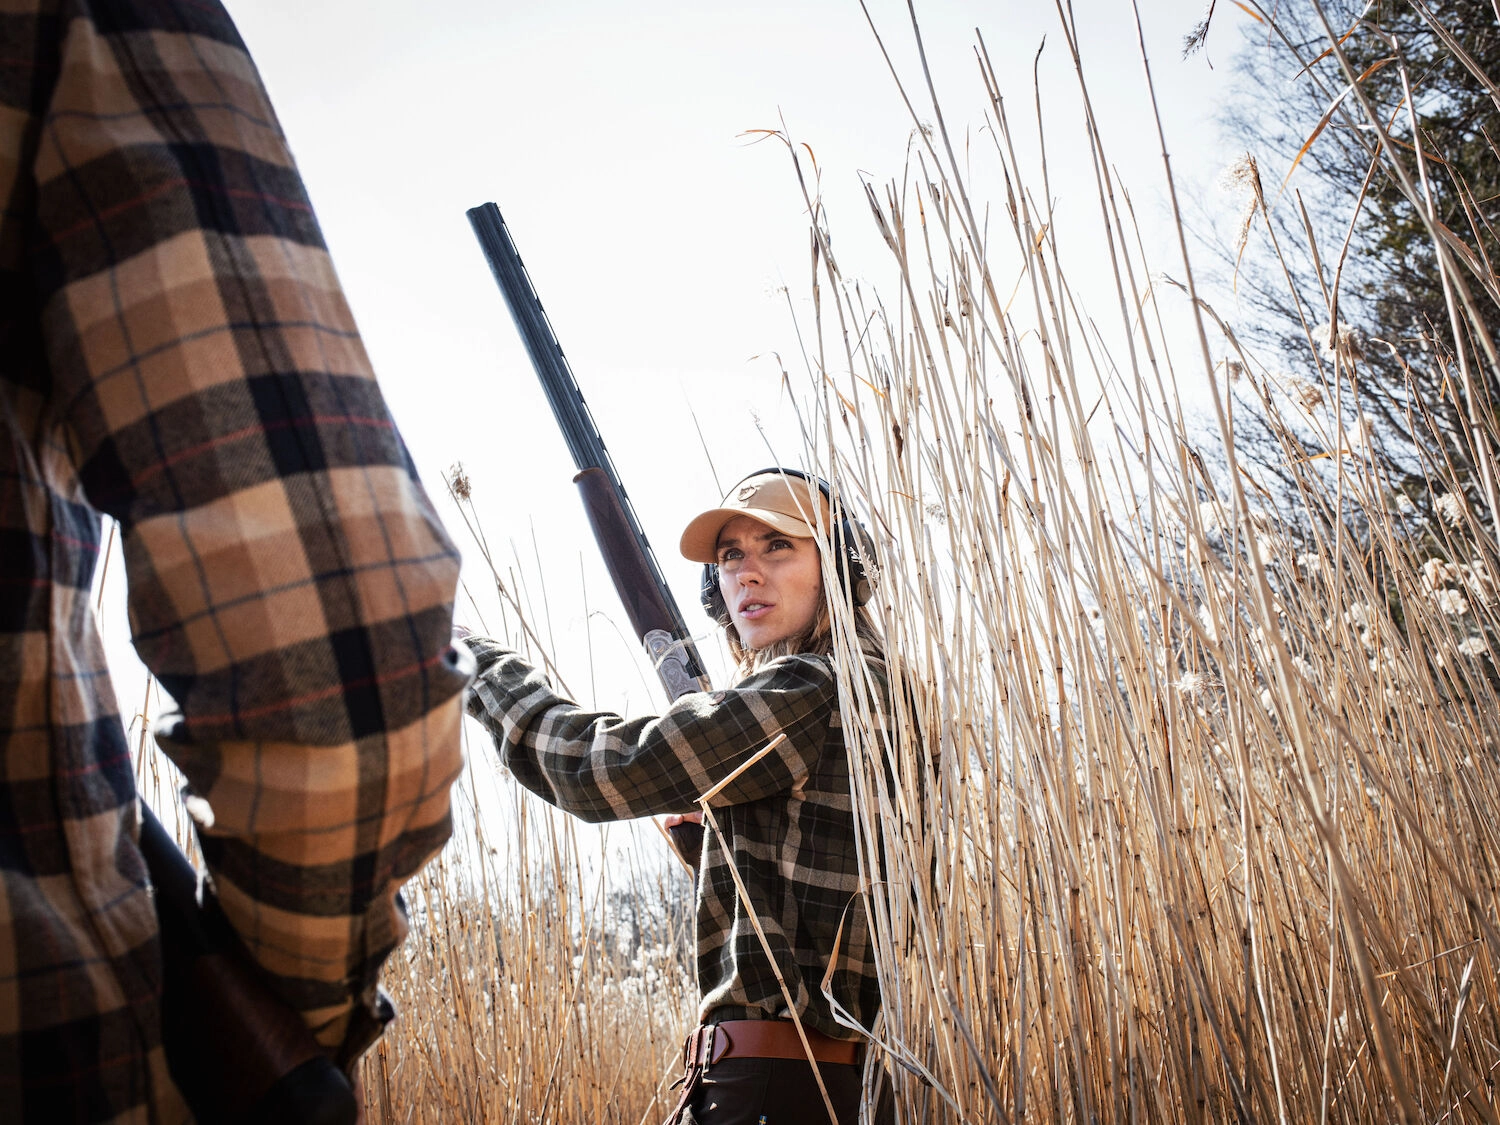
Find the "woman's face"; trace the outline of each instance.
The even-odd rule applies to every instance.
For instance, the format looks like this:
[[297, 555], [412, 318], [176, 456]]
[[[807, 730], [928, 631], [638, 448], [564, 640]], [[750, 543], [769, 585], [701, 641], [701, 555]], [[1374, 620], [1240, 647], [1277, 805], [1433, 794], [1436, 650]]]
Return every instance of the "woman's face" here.
[[720, 532], [716, 547], [720, 589], [739, 638], [748, 649], [758, 650], [799, 635], [811, 626], [822, 605], [822, 574], [815, 540], [788, 536], [751, 517], [739, 515], [726, 523]]

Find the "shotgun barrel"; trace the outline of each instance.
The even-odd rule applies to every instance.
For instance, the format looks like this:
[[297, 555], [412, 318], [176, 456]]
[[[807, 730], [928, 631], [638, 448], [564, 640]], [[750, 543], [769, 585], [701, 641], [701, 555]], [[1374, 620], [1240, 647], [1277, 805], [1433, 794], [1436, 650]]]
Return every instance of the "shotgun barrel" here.
[[591, 525], [618, 594], [637, 635], [647, 651], [670, 700], [710, 686], [699, 655], [562, 350], [497, 206], [491, 201], [466, 212], [523, 341], [579, 473], [575, 477]]

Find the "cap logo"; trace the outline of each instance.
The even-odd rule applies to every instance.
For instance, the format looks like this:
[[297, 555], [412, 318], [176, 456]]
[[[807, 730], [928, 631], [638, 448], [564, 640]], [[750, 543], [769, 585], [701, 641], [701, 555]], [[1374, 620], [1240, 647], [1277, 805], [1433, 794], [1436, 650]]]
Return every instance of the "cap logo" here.
[[736, 497], [737, 501], [743, 503], [747, 501], [759, 491], [759, 485], [750, 484], [740, 488]]

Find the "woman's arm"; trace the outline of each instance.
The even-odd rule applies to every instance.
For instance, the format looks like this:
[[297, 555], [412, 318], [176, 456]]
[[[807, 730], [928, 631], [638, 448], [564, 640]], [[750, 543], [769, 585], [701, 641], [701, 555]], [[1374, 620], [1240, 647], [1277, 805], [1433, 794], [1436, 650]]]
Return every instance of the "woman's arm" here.
[[465, 640], [477, 659], [479, 674], [468, 694], [468, 711], [491, 732], [503, 760], [522, 784], [555, 805], [586, 820], [601, 821], [683, 811], [781, 733], [785, 741], [716, 796], [715, 806], [745, 803], [790, 790], [803, 779], [822, 750], [837, 707], [836, 685], [829, 664], [820, 657], [794, 656], [775, 661], [731, 690], [684, 695], [660, 716], [627, 721], [616, 714], [585, 711], [554, 692], [544, 677], [520, 657], [487, 638], [472, 636]]

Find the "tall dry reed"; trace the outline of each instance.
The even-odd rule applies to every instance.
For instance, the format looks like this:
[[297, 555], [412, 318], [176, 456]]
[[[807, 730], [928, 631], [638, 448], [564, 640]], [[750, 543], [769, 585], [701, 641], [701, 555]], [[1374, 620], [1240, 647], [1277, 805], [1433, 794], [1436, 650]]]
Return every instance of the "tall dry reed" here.
[[[1046, 199], [1046, 165], [1021, 160], [1000, 85], [980, 45], [992, 178], [1005, 192], [992, 214], [972, 194], [982, 158], [953, 144], [940, 106], [925, 104], [908, 177], [869, 198], [900, 280], [887, 302], [841, 276], [824, 240], [809, 451], [869, 513], [881, 555], [878, 608], [892, 652], [906, 663], [911, 690], [896, 697], [901, 738], [885, 744], [876, 700], [847, 644], [844, 707], [851, 715], [871, 911], [881, 951], [886, 1046], [907, 1121], [1496, 1121], [1494, 1074], [1500, 1063], [1495, 811], [1500, 794], [1500, 726], [1494, 648], [1500, 628], [1493, 515], [1479, 521], [1439, 462], [1427, 466], [1446, 524], [1412, 525], [1358, 417], [1356, 352], [1329, 339], [1298, 394], [1262, 371], [1198, 297], [1185, 245], [1144, 250], [1083, 93], [1118, 323], [1098, 326], [1081, 315]], [[1292, 502], [1274, 506], [1236, 449], [1245, 408], [1270, 419], [1275, 463], [1296, 483]], [[1176, 386], [1207, 381], [1216, 441], [1188, 425]], [[1184, 288], [1194, 302], [1194, 336], [1171, 339], [1157, 309]], [[1466, 293], [1495, 279], [1459, 284], [1450, 350], [1483, 333]], [[1330, 433], [1335, 462], [1314, 461], [1298, 434], [1310, 426]], [[1492, 420], [1474, 417], [1473, 445], [1493, 444]], [[1494, 365], [1493, 348], [1473, 346], [1462, 363]], [[828, 223], [809, 194], [819, 240]], [[1159, 268], [1187, 280], [1164, 286]]]

